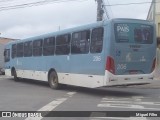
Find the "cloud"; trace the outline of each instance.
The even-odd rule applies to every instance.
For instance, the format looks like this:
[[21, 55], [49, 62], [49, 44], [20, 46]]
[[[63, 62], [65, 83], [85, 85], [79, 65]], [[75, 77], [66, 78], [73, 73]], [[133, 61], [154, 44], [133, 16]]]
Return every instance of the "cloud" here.
[[87, 0], [89, 1], [76, 2], [62, 3], [52, 4], [40, 6], [26, 8], [13, 10], [6, 11], [2, 11], [0, 14], [4, 18], [0, 17], [1, 24], [2, 23], [3, 23], [0, 28], [0, 32], [3, 34], [1, 35], [7, 37], [20, 38], [26, 38], [35, 35], [44, 34], [42, 33], [52, 32], [57, 30], [59, 26], [63, 29], [72, 26], [79, 25], [96, 21], [96, 15], [95, 17], [96, 11], [96, 6], [95, 1]]
[[144, 2], [144, 3], [145, 4], [137, 4], [123, 5], [119, 5], [111, 6], [112, 12], [113, 10], [114, 17], [119, 18], [129, 18], [142, 19], [146, 19], [146, 17], [148, 13], [149, 8], [151, 3], [145, 3], [145, 2], [151, 2], [151, 0], [141, 0], [143, 1], [136, 0], [132, 1], [134, 0], [110, 0], [109, 2], [111, 5], [118, 4], [136, 3], [140, 3]]
[[[75, 2], [77, 1], [50, 4], [46, 5], [32, 7], [17, 9], [5, 11], [0, 11], [0, 21], [1, 23], [0, 28], [1, 36], [21, 39], [31, 37], [29, 36], [34, 36], [50, 32], [57, 31], [59, 27], [62, 29], [68, 28], [85, 24], [96, 22], [96, 15], [97, 5], [95, 1], [96, 0], [81, 0], [83, 1]], [[149, 5], [143, 4], [145, 5], [118, 6], [114, 6], [113, 5], [112, 10], [114, 14], [114, 17], [136, 18], [145, 19], [145, 14], [146, 16], [149, 8]], [[109, 0], [110, 4], [122, 3], [126, 3], [133, 2], [130, 0]], [[134, 2], [140, 2], [139, 0], [135, 0]]]

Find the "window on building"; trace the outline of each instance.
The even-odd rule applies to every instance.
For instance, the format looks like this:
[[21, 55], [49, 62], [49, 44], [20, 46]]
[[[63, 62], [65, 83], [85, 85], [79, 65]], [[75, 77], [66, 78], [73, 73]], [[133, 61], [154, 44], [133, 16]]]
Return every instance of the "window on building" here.
[[10, 60], [10, 49], [5, 49], [4, 54], [5, 62], [9, 62]]
[[28, 41], [24, 43], [24, 57], [28, 57], [32, 56], [32, 41]]
[[33, 41], [33, 56], [41, 56], [42, 54], [42, 39], [37, 40]]
[[71, 53], [74, 54], [85, 54], [89, 52], [89, 48], [90, 38], [90, 30], [86, 30], [84, 31], [76, 32], [72, 34], [71, 50]]
[[45, 56], [54, 55], [55, 49], [55, 37], [48, 37], [50, 38], [46, 38], [44, 39], [43, 50], [43, 55]]
[[60, 35], [56, 37], [56, 55], [66, 55], [70, 53], [70, 41], [71, 35], [70, 34], [66, 34], [64, 35]]
[[12, 58], [15, 58], [17, 55], [17, 46], [18, 45], [14, 44], [12, 46]]
[[103, 29], [101, 26], [100, 28], [96, 28], [92, 30], [91, 40], [91, 44], [90, 51], [92, 53], [100, 53], [102, 51], [103, 43]]

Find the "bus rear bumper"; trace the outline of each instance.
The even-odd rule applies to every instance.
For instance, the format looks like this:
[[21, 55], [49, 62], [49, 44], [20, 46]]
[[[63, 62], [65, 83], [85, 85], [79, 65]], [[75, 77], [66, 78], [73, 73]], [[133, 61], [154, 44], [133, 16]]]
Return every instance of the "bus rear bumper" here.
[[152, 82], [154, 78], [154, 74], [153, 73], [149, 74], [142, 74], [126, 75], [114, 75], [111, 73], [107, 71], [105, 73], [105, 81], [104, 86], [121, 86], [126, 85], [124, 86], [129, 85], [137, 85], [148, 84]]

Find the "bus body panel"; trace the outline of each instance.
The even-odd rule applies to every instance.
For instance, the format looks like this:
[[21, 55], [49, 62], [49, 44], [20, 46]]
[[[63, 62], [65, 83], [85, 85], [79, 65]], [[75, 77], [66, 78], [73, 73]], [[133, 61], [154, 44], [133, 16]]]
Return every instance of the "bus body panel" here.
[[[115, 34], [114, 37], [114, 43], [113, 40], [111, 45], [113, 50], [111, 54], [114, 55], [115, 61], [115, 74], [119, 75], [136, 74], [149, 74], [154, 71], [152, 71], [152, 65], [155, 59], [156, 53], [155, 35], [154, 34], [155, 28], [154, 30], [153, 24], [147, 22], [135, 21], [131, 23], [131, 21], [124, 21], [120, 23], [118, 22], [120, 21], [116, 21], [112, 24], [114, 24], [113, 30]], [[135, 34], [135, 30], [142, 30], [137, 32], [142, 32], [147, 29], [150, 33], [150, 39], [148, 36], [148, 42], [150, 43], [145, 42], [147, 41], [146, 39], [144, 43], [141, 39], [139, 41], [135, 41], [136, 38], [133, 37], [137, 36]], [[120, 30], [120, 33], [117, 33], [117, 34], [121, 34], [118, 36], [122, 38], [119, 39], [123, 42], [117, 42], [118, 37], [116, 37], [116, 33], [115, 31], [117, 30], [120, 25], [124, 28], [124, 29]], [[126, 30], [125, 32], [125, 28], [127, 26], [128, 27], [128, 31]], [[143, 33], [137, 33], [139, 36]], [[119, 24], [119, 26], [114, 27], [118, 24]]]
[[[150, 83], [153, 80], [154, 76], [154, 71], [152, 71], [153, 64], [155, 60], [156, 52], [156, 45], [155, 32], [155, 28], [154, 24], [149, 22], [137, 20], [131, 21], [133, 20], [113, 20], [112, 23], [112, 32], [110, 37], [111, 41], [110, 46], [110, 53], [108, 54], [107, 55], [111, 57], [114, 61], [115, 73], [112, 73], [107, 70], [106, 69], [105, 76], [105, 81], [104, 86], [127, 85], [142, 84]], [[116, 40], [115, 33], [115, 29], [114, 25], [118, 23], [119, 24], [130, 24], [149, 25], [153, 27], [153, 38], [152, 36], [153, 43], [149, 44], [127, 43], [123, 42], [121, 43], [117, 43]]]
[[[116, 42], [115, 31], [114, 24], [142, 24], [149, 25], [154, 27], [154, 25], [149, 22], [141, 21], [143, 20], [123, 19], [112, 19], [114, 20], [105, 21], [94, 24], [89, 25], [75, 28], [66, 30], [60, 32], [56, 32], [31, 38], [10, 43], [6, 45], [6, 49], [10, 49], [10, 61], [5, 64], [5, 68], [6, 75], [11, 76], [11, 72], [12, 68], [15, 68], [18, 77], [22, 78], [26, 78], [45, 81], [49, 81], [48, 80], [49, 71], [53, 69], [57, 72], [59, 83], [64, 84], [93, 88], [98, 87], [107, 86], [122, 85], [139, 84], [150, 83], [153, 79], [153, 71], [151, 71], [153, 66], [153, 62], [155, 57], [155, 52], [156, 44], [155, 37], [153, 37], [153, 44], [141, 44], [141, 45], [133, 43], [125, 43], [121, 44]], [[32, 41], [39, 39], [43, 39], [48, 37], [71, 33], [71, 37], [74, 32], [85, 30], [89, 30], [91, 32], [96, 27], [104, 27], [103, 41], [103, 45], [102, 52], [98, 53], [93, 53], [89, 52], [85, 54], [72, 54], [71, 52], [67, 55], [61, 55], [43, 56], [34, 57], [36, 56], [26, 57], [17, 57], [12, 59], [11, 55], [12, 51], [12, 44], [16, 44], [21, 42]], [[111, 73], [111, 72], [107, 70], [108, 64], [108, 57], [114, 60], [115, 73]], [[129, 60], [132, 55], [132, 61]], [[138, 46], [139, 48], [134, 49]]]
[[149, 74], [144, 74], [128, 75], [114, 75], [111, 73], [107, 71], [106, 70], [105, 77], [105, 81], [106, 81], [104, 86], [121, 86], [125, 85], [123, 86], [131, 85], [135, 85], [148, 84], [152, 82], [154, 78], [154, 72], [153, 72]]

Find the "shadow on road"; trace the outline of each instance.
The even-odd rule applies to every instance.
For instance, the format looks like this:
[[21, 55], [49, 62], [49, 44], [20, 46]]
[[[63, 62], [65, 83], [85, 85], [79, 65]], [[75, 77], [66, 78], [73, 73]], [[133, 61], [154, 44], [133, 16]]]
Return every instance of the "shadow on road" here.
[[[89, 88], [79, 87], [67, 85], [65, 85], [61, 87], [60, 91], [76, 91], [76, 92], [88, 95], [97, 96], [101, 97], [102, 96], [109, 96], [124, 97], [138, 96], [142, 96], [143, 94], [139, 92], [135, 92], [136, 88], [132, 88], [118, 87], [109, 87], [103, 88], [105, 87], [101, 88]], [[16, 83], [22, 83], [26, 84], [39, 86], [44, 87], [48, 87], [50, 90], [48, 83], [46, 82], [34, 80], [28, 79], [21, 79]], [[15, 82], [13, 78], [9, 78], [8, 80]]]
[[95, 89], [89, 88], [84, 88], [79, 87], [75, 88], [78, 93], [88, 94], [90, 95], [102, 97], [105, 96], [124, 97], [138, 96], [141, 95], [139, 96], [143, 95], [137, 92], [131, 91], [126, 90], [128, 89], [122, 88], [111, 87], [109, 88], [102, 88], [104, 89], [100, 88], [93, 88]]
[[49, 87], [48, 83], [43, 81], [36, 80], [28, 79], [23, 79], [25, 78], [21, 79], [23, 78], [19, 79], [19, 81], [15, 81], [13, 78], [9, 78], [8, 80], [19, 83], [21, 83], [33, 85], [40, 86]]

